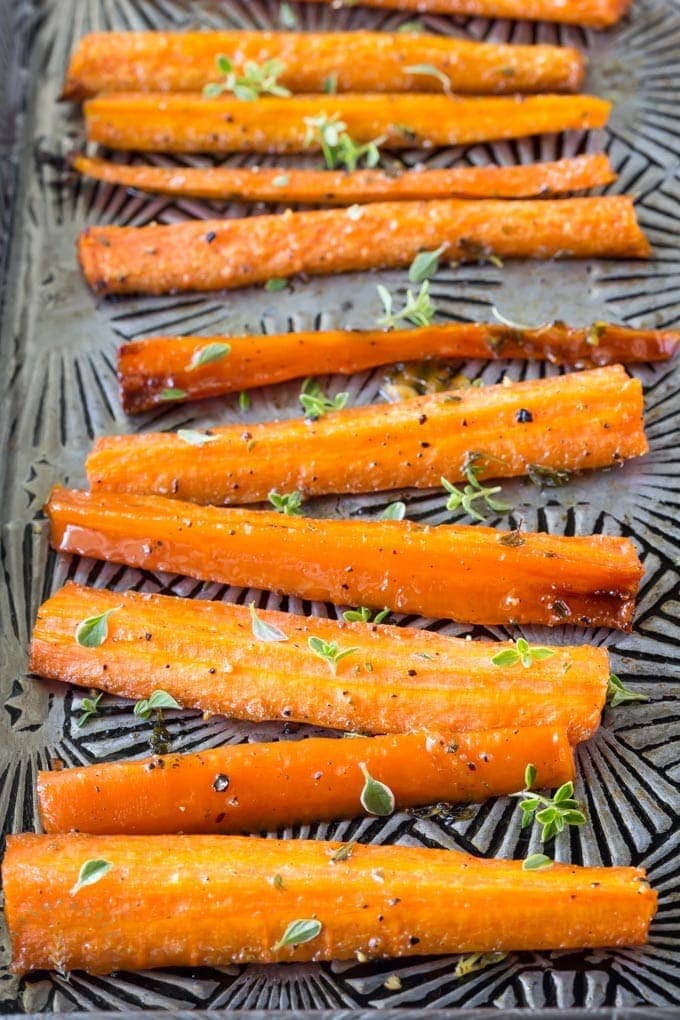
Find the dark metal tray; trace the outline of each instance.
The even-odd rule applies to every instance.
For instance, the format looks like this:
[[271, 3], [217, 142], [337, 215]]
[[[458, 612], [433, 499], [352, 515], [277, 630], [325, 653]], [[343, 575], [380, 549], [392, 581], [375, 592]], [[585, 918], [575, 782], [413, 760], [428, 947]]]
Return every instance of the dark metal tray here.
[[[235, 26], [265, 28], [279, 24], [279, 0], [8, 0], [0, 5], [1, 286], [0, 423], [3, 491], [0, 596], [2, 670], [0, 674], [0, 817], [4, 833], [35, 829], [34, 774], [54, 759], [73, 764], [148, 752], [147, 731], [124, 702], [107, 697], [104, 713], [80, 731], [75, 724], [82, 695], [26, 676], [26, 647], [38, 603], [69, 576], [98, 585], [243, 601], [250, 593], [50, 554], [41, 507], [52, 482], [84, 483], [84, 454], [96, 433], [269, 418], [297, 413], [297, 383], [257, 391], [246, 414], [232, 398], [155, 412], [133, 422], [122, 415], [117, 396], [113, 355], [119, 340], [157, 332], [265, 331], [337, 325], [370, 326], [379, 310], [375, 285], [380, 279], [403, 294], [406, 274], [363, 275], [300, 283], [287, 293], [245, 292], [95, 302], [79, 276], [74, 249], [75, 235], [88, 222], [132, 224], [247, 212], [237, 207], [146, 197], [65, 178], [58, 158], [78, 143], [81, 127], [78, 111], [56, 102], [63, 71], [73, 41], [89, 29]], [[451, 958], [113, 975], [107, 978], [39, 973], [20, 980], [0, 970], [0, 1013], [157, 1010], [184, 1017], [183, 1010], [342, 1010], [342, 1018], [376, 1008], [403, 1018], [426, 1005], [430, 1010], [490, 1007], [507, 1017], [518, 1007], [544, 1017], [549, 1006], [574, 1019], [583, 1007], [618, 1009], [587, 1015], [651, 1016], [635, 1007], [670, 1007], [680, 1002], [678, 824], [680, 723], [676, 561], [680, 502], [678, 372], [672, 365], [635, 369], [645, 383], [650, 455], [619, 470], [576, 479], [568, 488], [542, 492], [521, 480], [505, 486], [527, 528], [570, 533], [604, 532], [632, 536], [647, 567], [634, 635], [560, 628], [548, 636], [555, 641], [607, 644], [617, 673], [652, 697], [649, 704], [609, 710], [597, 737], [579, 749], [579, 795], [589, 807], [590, 824], [559, 837], [554, 853], [564, 861], [645, 865], [661, 899], [646, 949], [513, 955], [487, 970], [456, 981]], [[680, 10], [676, 0], [636, 0], [631, 15], [615, 31], [599, 34], [563, 27], [440, 17], [421, 19], [432, 30], [483, 39], [577, 43], [591, 56], [590, 90], [614, 99], [616, 106], [609, 131], [447, 151], [425, 157], [432, 165], [544, 159], [605, 147], [621, 176], [614, 190], [632, 192], [656, 255], [649, 263], [514, 264], [442, 270], [433, 282], [433, 294], [444, 318], [487, 319], [494, 304], [507, 317], [532, 324], [557, 317], [583, 323], [605, 319], [636, 325], [678, 325], [680, 313], [678, 72], [680, 68]], [[461, 848], [482, 855], [521, 856], [538, 846], [521, 830], [513, 802], [503, 798], [432, 819], [413, 815], [297, 828], [281, 835], [348, 838]], [[254, 727], [176, 712], [169, 724], [177, 750], [284, 735], [278, 726]], [[407, 14], [297, 5], [302, 27], [397, 27]], [[309, 512], [372, 516], [394, 496], [319, 500]], [[465, 365], [467, 376], [495, 382], [507, 371], [513, 380], [556, 370], [535, 365], [474, 362]], [[445, 518], [440, 494], [406, 493], [410, 518], [437, 523]], [[363, 404], [379, 397], [382, 373], [356, 375], [349, 381], [352, 402]], [[476, 629], [408, 617], [403, 623], [458, 634], [505, 636], [503, 628]], [[261, 604], [321, 615], [334, 609], [256, 593]], [[400, 991], [387, 991], [383, 980], [394, 972], [402, 979]], [[548, 640], [541, 628], [527, 628], [530, 640]], [[0, 966], [9, 958], [0, 932]]]

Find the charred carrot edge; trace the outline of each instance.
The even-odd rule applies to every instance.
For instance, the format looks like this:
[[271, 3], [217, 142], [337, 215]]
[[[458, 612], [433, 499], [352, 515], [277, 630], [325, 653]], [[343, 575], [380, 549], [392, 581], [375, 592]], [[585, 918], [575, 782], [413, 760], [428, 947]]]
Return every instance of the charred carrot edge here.
[[86, 280], [97, 293], [154, 293], [230, 289], [264, 283], [271, 278], [288, 278], [296, 274], [323, 275], [361, 270], [407, 266], [419, 251], [446, 246], [444, 258], [478, 261], [493, 255], [503, 258], [647, 258], [651, 249], [637, 222], [632, 200], [622, 195], [557, 200], [390, 202], [361, 206], [359, 215], [348, 215], [349, 210], [327, 210], [135, 227], [90, 227], [78, 236], [78, 254]]
[[[358, 31], [350, 32], [262, 32], [244, 31], [152, 32], [103, 32], [86, 35], [79, 42], [69, 64], [62, 97], [79, 100], [103, 91], [201, 91], [206, 84], [224, 78], [216, 68], [216, 55], [226, 54], [239, 74], [248, 60], [260, 64], [273, 59], [284, 65], [277, 82], [293, 92], [320, 93], [331, 76], [338, 92], [442, 92], [442, 82], [435, 72], [448, 77], [451, 91], [474, 94], [577, 91], [584, 78], [584, 58], [575, 48], [545, 45], [512, 45], [484, 43], [438, 35]], [[424, 65], [437, 70], [431, 75], [408, 72], [409, 67]]]
[[[159, 688], [166, 690], [183, 706], [254, 722], [273, 720], [304, 722], [340, 730], [365, 733], [405, 733], [430, 727], [460, 732], [540, 726], [566, 730], [572, 743], [587, 739], [598, 727], [610, 673], [607, 651], [600, 647], [552, 648], [554, 654], [526, 669], [520, 666], [501, 669], [490, 661], [504, 645], [450, 638], [419, 629], [348, 623], [257, 609], [260, 619], [284, 633], [286, 641], [261, 642], [254, 636], [249, 609], [237, 605], [87, 588], [69, 583], [40, 607], [31, 645], [31, 670], [41, 676], [139, 700]], [[80, 621], [110, 610], [108, 639], [98, 648], [83, 647], [73, 637]], [[339, 662], [336, 675], [308, 646], [312, 635], [357, 651]], [[483, 769], [476, 778], [487, 779]]]
[[293, 96], [285, 99], [263, 97], [256, 102], [244, 102], [230, 96], [208, 99], [194, 93], [105, 93], [85, 102], [84, 110], [88, 140], [111, 148], [174, 152], [229, 152], [292, 153], [319, 150], [319, 143], [310, 139], [307, 118], [338, 115], [356, 142], [368, 142], [380, 136], [382, 149], [400, 150], [420, 146], [443, 146], [522, 137], [549, 132], [604, 127], [612, 104], [596, 97], [584, 95], [555, 95], [492, 97], [470, 97], [430, 95], [424, 103], [422, 95], [397, 93]]
[[38, 796], [41, 818], [46, 832], [84, 832], [92, 834], [256, 833], [294, 825], [352, 817], [367, 813], [360, 800], [365, 781], [361, 766], [393, 792], [397, 809], [440, 803], [475, 802], [523, 789], [526, 764], [531, 762], [537, 769], [536, 787], [555, 788], [574, 777], [573, 753], [565, 731], [547, 726], [456, 734], [427, 732], [347, 739], [313, 738], [306, 740], [236, 745], [192, 754], [163, 756], [38, 774]]
[[[484, 0], [361, 0], [366, 6], [426, 13], [451, 14], [533, 20], [552, 21], [600, 29], [610, 27], [620, 20], [630, 8], [631, 0], [560, 0]], [[336, 0], [307, 0], [307, 2], [319, 2], [332, 3], [337, 6]], [[350, 6], [352, 0], [344, 0], [345, 6]]]
[[504, 533], [487, 527], [444, 525], [432, 529], [403, 521], [311, 520], [262, 511], [205, 507], [155, 496], [135, 496], [54, 488], [45, 509], [51, 521], [51, 542], [57, 550], [247, 587], [256, 587], [339, 604], [383, 606], [398, 611], [488, 624], [513, 623], [576, 624], [630, 629], [642, 567], [632, 543], [627, 539], [598, 535], [586, 537]]
[[297, 490], [306, 496], [438, 487], [442, 476], [453, 482], [464, 480], [472, 458], [478, 477], [515, 477], [530, 473], [535, 464], [552, 471], [579, 471], [617, 465], [648, 450], [643, 421], [643, 395], [640, 380], [630, 378], [620, 365], [559, 376], [434, 394], [400, 401], [341, 410], [313, 421], [302, 418], [214, 428], [200, 450], [174, 432], [124, 434], [97, 438], [87, 461], [87, 478], [93, 490], [162, 495], [204, 504], [221, 505], [263, 502], [273, 488], [283, 493]]
[[70, 162], [79, 173], [101, 181], [151, 192], [213, 199], [279, 203], [306, 203], [324, 206], [339, 206], [388, 200], [393, 201], [457, 198], [527, 198], [581, 191], [608, 184], [617, 179], [607, 156], [598, 154], [551, 162], [513, 166], [484, 166], [437, 169], [409, 170], [395, 176], [379, 170], [358, 170], [353, 172], [267, 167], [189, 167], [175, 168], [122, 164], [77, 154]]
[[[223, 966], [233, 963], [303, 961], [390, 957], [480, 951], [533, 950], [643, 944], [658, 900], [642, 869], [555, 864], [546, 870], [523, 871], [521, 861], [487, 860], [454, 851], [402, 846], [356, 845], [345, 860], [331, 860], [342, 844], [318, 841], [257, 839], [237, 836], [106, 836], [26, 834], [8, 837], [2, 872], [6, 914], [12, 946], [12, 969], [19, 974], [35, 969], [84, 970], [92, 973], [180, 966]], [[318, 934], [308, 941], [280, 947], [282, 937], [293, 920], [318, 918]], [[111, 867], [97, 882], [74, 891], [82, 865], [89, 860], [106, 861]]]
[[[151, 337], [122, 344], [118, 353], [118, 376], [123, 407], [127, 414], [137, 414], [168, 402], [165, 392], [175, 388], [174, 402], [207, 398], [310, 375], [331, 373], [348, 374], [394, 362], [473, 358], [526, 358], [583, 368], [620, 363], [653, 362], [671, 359], [680, 344], [680, 330], [637, 330], [599, 322], [588, 328], [571, 327], [561, 323], [550, 323], [532, 329], [514, 328], [496, 324], [455, 323], [394, 331], [356, 331], [342, 330], [245, 336], [183, 337]], [[206, 345], [217, 343], [229, 346], [229, 356], [189, 369]]]

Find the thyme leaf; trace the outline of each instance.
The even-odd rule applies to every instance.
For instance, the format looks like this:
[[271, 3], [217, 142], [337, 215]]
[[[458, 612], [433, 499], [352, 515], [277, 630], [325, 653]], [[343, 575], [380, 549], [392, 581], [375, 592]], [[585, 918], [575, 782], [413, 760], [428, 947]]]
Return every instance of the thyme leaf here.
[[316, 420], [324, 416], [327, 412], [344, 408], [349, 398], [349, 392], [343, 392], [339, 393], [331, 399], [322, 392], [318, 382], [312, 378], [307, 378], [303, 384], [299, 398], [307, 419]]
[[111, 862], [103, 859], [88, 859], [83, 864], [80, 869], [76, 882], [70, 890], [70, 895], [75, 895], [84, 887], [95, 884], [99, 881], [110, 871], [113, 866]]
[[252, 633], [259, 641], [268, 642], [272, 642], [287, 641], [288, 639], [285, 633], [279, 628], [266, 622], [259, 617], [256, 611], [254, 602], [250, 602], [249, 607], [251, 618]]
[[372, 622], [376, 624], [382, 623], [391, 611], [386, 607], [381, 611], [375, 611], [375, 615], [373, 615], [374, 611], [367, 607], [362, 606], [355, 609], [347, 610], [343, 612], [343, 619], [347, 622], [362, 622], [367, 623]]
[[153, 711], [160, 711], [163, 709], [180, 709], [181, 707], [174, 697], [164, 690], [158, 689], [152, 692], [148, 699], [142, 699], [136, 702], [133, 710], [134, 715], [146, 720], [149, 719]]
[[74, 636], [78, 644], [84, 647], [91, 648], [96, 648], [101, 646], [108, 637], [108, 619], [111, 614], [121, 609], [123, 606], [116, 606], [100, 614], [86, 618], [79, 623], [75, 629]]
[[645, 703], [650, 701], [649, 697], [641, 693], [632, 691], [626, 688], [623, 683], [617, 675], [611, 674], [609, 678], [606, 698], [608, 706], [613, 708], [625, 704], [636, 702]]
[[347, 126], [337, 113], [330, 115], [322, 113], [317, 116], [304, 118], [306, 129], [304, 143], [307, 148], [315, 142], [319, 144], [328, 169], [344, 168], [352, 172], [362, 165], [370, 169], [377, 166], [380, 160], [380, 152], [379, 147], [385, 139], [383, 135], [365, 143], [357, 143], [346, 131]]
[[265, 94], [280, 97], [287, 97], [291, 95], [289, 90], [278, 84], [278, 78], [286, 71], [286, 65], [276, 59], [267, 59], [260, 66], [254, 61], [245, 61], [241, 75], [235, 71], [231, 59], [220, 53], [215, 59], [216, 70], [223, 76], [221, 81], [207, 83], [203, 90], [204, 98], [215, 98], [226, 92], [231, 93], [240, 101], [253, 101]]
[[357, 651], [358, 647], [352, 647], [344, 649], [339, 648], [336, 642], [327, 642], [316, 636], [312, 636], [308, 638], [308, 645], [311, 651], [327, 663], [333, 675], [337, 674], [337, 664], [345, 658]]
[[288, 946], [295, 946], [309, 942], [318, 937], [322, 930], [322, 923], [316, 919], [299, 919], [291, 922], [285, 930], [281, 938], [273, 947], [273, 951], [277, 951]]
[[508, 648], [496, 654], [491, 660], [494, 665], [502, 667], [513, 666], [520, 662], [524, 668], [530, 668], [535, 661], [541, 661], [551, 657], [555, 654], [554, 649], [530, 645], [523, 637], [516, 640], [514, 648]]
[[373, 778], [370, 774], [365, 763], [360, 763], [359, 767], [363, 774], [365, 782], [360, 798], [361, 805], [367, 813], [381, 817], [389, 816], [394, 812], [396, 803], [394, 795], [390, 788], [381, 782]]
[[82, 727], [91, 717], [98, 714], [98, 706], [103, 695], [102, 691], [93, 698], [84, 698], [81, 704], [82, 712], [77, 721], [78, 728]]
[[525, 789], [511, 796], [523, 798], [520, 802], [520, 808], [522, 813], [521, 828], [527, 827], [534, 819], [542, 826], [541, 842], [546, 842], [564, 830], [566, 826], [580, 826], [586, 823], [586, 816], [577, 800], [573, 798], [574, 788], [573, 782], [569, 781], [561, 786], [551, 798], [531, 790], [537, 775], [535, 766], [527, 765], [525, 772]]
[[276, 510], [285, 515], [290, 516], [300, 514], [303, 500], [302, 493], [296, 490], [290, 493], [280, 494], [274, 490], [271, 490], [268, 495], [269, 501]]

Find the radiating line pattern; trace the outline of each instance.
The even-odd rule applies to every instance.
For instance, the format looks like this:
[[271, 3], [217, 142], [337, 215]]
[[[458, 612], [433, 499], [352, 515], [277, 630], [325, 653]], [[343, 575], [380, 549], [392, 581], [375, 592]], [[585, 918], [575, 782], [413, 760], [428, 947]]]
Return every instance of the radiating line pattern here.
[[[84, 484], [83, 455], [97, 433], [265, 419], [298, 414], [299, 382], [255, 391], [248, 412], [233, 397], [157, 411], [131, 422], [120, 411], [114, 367], [118, 343], [154, 333], [271, 331], [372, 325], [380, 310], [375, 284], [382, 280], [403, 297], [407, 274], [386, 273], [293, 284], [283, 295], [253, 290], [240, 293], [94, 301], [79, 276], [72, 247], [78, 231], [90, 223], [144, 224], [196, 217], [255, 215], [261, 208], [149, 196], [71, 178], [63, 157], [82, 141], [79, 115], [56, 101], [65, 62], [75, 39], [91, 29], [238, 27], [271, 28], [280, 24], [280, 0], [19, 0], [12, 12], [16, 24], [0, 38], [16, 38], [16, 60], [29, 60], [22, 77], [25, 113], [12, 219], [2, 218], [11, 238], [1, 342], [0, 437], [8, 456], [0, 549], [0, 649], [0, 818], [3, 834], [37, 828], [34, 774], [58, 761], [70, 765], [148, 754], [149, 729], [122, 699], [102, 698], [102, 713], [79, 728], [83, 692], [39, 681], [26, 674], [26, 650], [38, 603], [68, 578], [93, 585], [244, 603], [336, 617], [342, 608], [50, 554], [41, 506], [53, 481]], [[484, 971], [456, 980], [453, 959], [121, 974], [106, 978], [42, 973], [20, 981], [0, 968], [0, 1012], [238, 1009], [349, 1009], [494, 1007], [502, 1015], [515, 1007], [668, 1005], [676, 1002], [680, 991], [677, 832], [680, 731], [680, 639], [677, 571], [680, 423], [677, 371], [669, 365], [635, 368], [645, 384], [650, 455], [614, 471], [576, 478], [564, 489], [539, 490], [523, 479], [503, 485], [515, 510], [489, 523], [568, 534], [603, 533], [632, 536], [646, 566], [635, 633], [524, 628], [532, 643], [588, 641], [608, 647], [620, 678], [650, 697], [649, 703], [606, 711], [603, 730], [579, 751], [579, 793], [589, 813], [588, 826], [560, 836], [551, 852], [562, 861], [645, 865], [661, 897], [649, 947], [615, 952], [515, 954]], [[443, 267], [431, 284], [442, 320], [473, 321], [490, 317], [494, 306], [507, 317], [530, 324], [560, 317], [583, 323], [607, 318], [632, 325], [678, 325], [680, 314], [678, 139], [675, 121], [680, 15], [672, 0], [635, 0], [632, 16], [613, 32], [600, 34], [570, 27], [431, 16], [418, 19], [428, 30], [493, 41], [570, 43], [587, 48], [590, 58], [589, 87], [617, 102], [611, 130], [405, 155], [406, 164], [445, 165], [526, 162], [606, 149], [620, 177], [610, 191], [633, 193], [656, 255], [652, 262]], [[438, 806], [381, 820], [370, 819], [297, 827], [272, 836], [350, 839], [457, 848], [479, 855], [520, 856], [540, 848], [533, 830], [520, 830], [515, 802], [505, 798], [465, 807]], [[168, 712], [172, 748], [186, 751], [249, 740], [300, 739], [317, 730], [301, 726], [250, 726], [191, 712]], [[301, 28], [397, 28], [412, 14], [291, 3]], [[374, 517], [396, 496], [378, 495], [320, 499], [308, 506], [312, 514]], [[556, 374], [552, 366], [476, 361], [463, 366], [468, 379], [491, 382]], [[322, 379], [331, 394], [348, 388], [352, 404], [382, 399], [385, 372]], [[449, 519], [441, 492], [405, 492], [409, 518], [436, 524]], [[518, 635], [512, 629], [471, 627], [409, 616], [393, 618], [403, 625], [489, 639]], [[204, 157], [158, 158], [158, 165], [209, 163]], [[395, 973], [402, 987], [384, 987]], [[0, 178], [0, 201], [10, 178]]]

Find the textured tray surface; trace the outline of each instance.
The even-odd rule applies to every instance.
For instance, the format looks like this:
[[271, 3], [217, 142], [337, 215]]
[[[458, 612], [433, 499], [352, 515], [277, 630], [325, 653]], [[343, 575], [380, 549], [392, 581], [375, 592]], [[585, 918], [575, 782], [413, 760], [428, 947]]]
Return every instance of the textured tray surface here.
[[[138, 224], [248, 212], [237, 207], [135, 195], [116, 188], [65, 179], [55, 159], [78, 143], [82, 126], [76, 110], [56, 103], [65, 61], [75, 39], [88, 30], [106, 28], [272, 27], [279, 23], [279, 0], [17, 0], [8, 4], [0, 37], [0, 208], [6, 278], [2, 293], [0, 440], [7, 455], [3, 460], [0, 699], [0, 819], [5, 833], [37, 828], [33, 790], [36, 770], [56, 758], [70, 765], [148, 752], [148, 730], [122, 701], [107, 697], [103, 714], [78, 730], [80, 693], [33, 680], [25, 674], [28, 635], [39, 602], [69, 576], [91, 584], [230, 600], [256, 597], [260, 605], [318, 614], [335, 614], [330, 607], [49, 554], [41, 506], [52, 482], [84, 483], [83, 457], [97, 433], [269, 418], [297, 414], [298, 383], [257, 391], [245, 415], [232, 398], [176, 408], [127, 421], [120, 410], [113, 366], [119, 340], [160, 332], [233, 332], [372, 325], [378, 311], [376, 281], [404, 294], [406, 273], [387, 273], [299, 283], [284, 291], [94, 301], [79, 276], [72, 244], [79, 229], [90, 223]], [[680, 1000], [677, 833], [680, 725], [676, 558], [680, 496], [678, 374], [668, 365], [636, 369], [646, 387], [650, 455], [617, 471], [578, 479], [564, 489], [541, 492], [522, 480], [504, 486], [527, 528], [564, 533], [602, 532], [632, 536], [647, 567], [634, 635], [559, 629], [548, 636], [555, 641], [607, 644], [620, 677], [652, 696], [649, 704], [609, 711], [598, 737], [579, 749], [579, 795], [588, 806], [592, 824], [559, 837], [554, 854], [565, 861], [645, 865], [661, 897], [649, 947], [638, 951], [512, 955], [494, 967], [457, 982], [450, 959], [114, 975], [108, 978], [38, 974], [21, 981], [0, 970], [0, 1012], [238, 1009], [371, 1009], [477, 1007], [604, 1007], [671, 1006]], [[482, 320], [494, 304], [507, 317], [531, 324], [557, 317], [583, 323], [604, 319], [640, 326], [678, 325], [680, 318], [679, 136], [673, 118], [680, 47], [680, 13], [675, 0], [636, 0], [631, 18], [615, 31], [598, 35], [574, 29], [472, 19], [423, 18], [429, 29], [482, 39], [576, 43], [592, 58], [588, 87], [617, 103], [609, 131], [440, 152], [426, 157], [430, 164], [532, 161], [606, 148], [621, 177], [612, 190], [636, 193], [640, 218], [656, 250], [651, 263], [474, 265], [441, 271], [433, 282], [432, 292], [444, 319]], [[520, 832], [514, 803], [503, 799], [430, 818], [402, 813], [392, 818], [306, 827], [282, 834], [457, 847], [482, 855], [521, 856], [539, 849], [535, 837]], [[252, 727], [190, 713], [169, 713], [175, 750], [283, 736], [280, 726]], [[310, 28], [396, 27], [407, 15], [298, 5], [300, 25]], [[490, 382], [557, 371], [532, 364], [473, 362], [464, 366], [468, 376]], [[315, 514], [373, 515], [395, 496], [320, 500], [308, 509]], [[326, 381], [332, 392], [348, 387], [354, 404], [379, 399], [382, 372]], [[406, 493], [411, 519], [443, 522], [441, 495]], [[408, 617], [400, 622], [454, 634], [505, 637], [503, 628], [477, 629]], [[401, 991], [387, 991], [383, 981], [394, 972], [402, 978]], [[547, 632], [527, 627], [527, 638], [544, 644]], [[5, 935], [0, 931], [0, 967], [8, 958]], [[310, 731], [290, 726], [284, 736], [294, 739]]]

